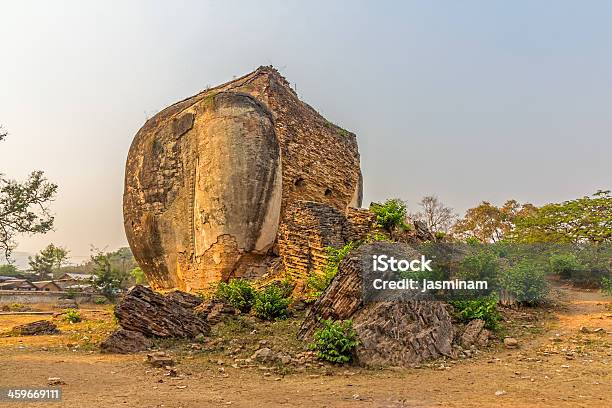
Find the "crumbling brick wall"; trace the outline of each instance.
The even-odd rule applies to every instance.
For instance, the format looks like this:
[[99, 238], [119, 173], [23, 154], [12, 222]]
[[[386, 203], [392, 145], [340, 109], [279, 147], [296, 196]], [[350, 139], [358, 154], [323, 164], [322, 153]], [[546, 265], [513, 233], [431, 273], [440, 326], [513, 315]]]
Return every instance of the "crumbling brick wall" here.
[[348, 222], [350, 230], [351, 240], [356, 241], [364, 240], [373, 229], [376, 218], [375, 214], [367, 209], [348, 207], [346, 214], [346, 218]]
[[322, 271], [327, 261], [326, 247], [330, 246], [338, 248], [349, 242], [364, 239], [372, 227], [374, 220], [374, 215], [366, 209], [349, 208], [345, 214], [333, 207], [322, 203], [307, 201], [296, 201], [287, 208], [280, 230], [278, 243], [280, 255], [282, 259], [286, 273], [295, 279], [302, 280], [314, 273], [318, 273]]

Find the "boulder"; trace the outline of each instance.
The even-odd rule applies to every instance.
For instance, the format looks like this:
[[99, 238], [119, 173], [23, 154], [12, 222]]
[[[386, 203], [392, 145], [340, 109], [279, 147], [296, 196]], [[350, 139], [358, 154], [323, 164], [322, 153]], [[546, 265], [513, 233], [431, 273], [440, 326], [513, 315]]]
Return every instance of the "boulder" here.
[[209, 330], [209, 325], [205, 319], [195, 313], [193, 309], [184, 307], [185, 302], [175, 300], [176, 295], [170, 297], [162, 295], [140, 285], [136, 285], [128, 291], [115, 308], [115, 314], [121, 327], [126, 330], [139, 332], [148, 337], [156, 337], [167, 338], [172, 337], [193, 338], [200, 334], [206, 334]]
[[170, 366], [174, 366], [175, 362], [171, 357], [164, 352], [154, 352], [156, 353], [147, 354], [146, 361], [148, 363], [154, 367], [160, 368], [164, 368]]
[[274, 352], [269, 348], [265, 347], [259, 349], [250, 357], [252, 360], [264, 363], [271, 363], [275, 361], [276, 361], [276, 356]]
[[519, 344], [517, 339], [510, 337], [506, 337], [503, 341], [506, 348], [512, 348], [510, 349], [517, 348]]
[[176, 290], [167, 294], [166, 297], [168, 299], [176, 302], [183, 307], [188, 309], [192, 309], [202, 304], [204, 300], [200, 297], [183, 291]]
[[59, 299], [55, 306], [56, 308], [65, 309], [78, 309], [78, 305], [75, 299]]
[[59, 332], [56, 325], [52, 322], [47, 320], [40, 320], [34, 322], [21, 325], [13, 327], [12, 332], [18, 335], [25, 336], [35, 335], [52, 334], [58, 334]]
[[339, 267], [338, 273], [326, 290], [309, 311], [301, 327], [298, 335], [302, 338], [310, 337], [319, 325], [319, 319], [347, 320], [351, 319], [361, 343], [356, 350], [356, 359], [361, 364], [371, 366], [385, 365], [398, 366], [406, 366], [419, 363], [425, 360], [444, 356], [455, 357], [456, 353], [452, 346], [455, 330], [446, 304], [438, 301], [397, 297], [386, 301], [382, 297], [369, 302], [362, 291], [363, 277], [367, 272], [364, 265], [371, 262], [371, 253], [404, 253], [411, 257], [416, 255], [413, 249], [405, 244], [376, 242], [363, 245], [346, 256]]
[[468, 348], [473, 345], [478, 345], [481, 340], [481, 334], [484, 330], [485, 322], [480, 319], [476, 319], [469, 322], [464, 329], [459, 341], [460, 345], [465, 348]]
[[194, 309], [196, 314], [207, 321], [211, 326], [216, 324], [222, 320], [224, 316], [232, 316], [236, 315], [240, 313], [237, 309], [222, 300], [214, 299], [203, 302]]
[[152, 341], [139, 332], [123, 329], [119, 329], [114, 332], [105, 340], [100, 345], [101, 351], [107, 353], [127, 354], [134, 353], [146, 350], [153, 346]]

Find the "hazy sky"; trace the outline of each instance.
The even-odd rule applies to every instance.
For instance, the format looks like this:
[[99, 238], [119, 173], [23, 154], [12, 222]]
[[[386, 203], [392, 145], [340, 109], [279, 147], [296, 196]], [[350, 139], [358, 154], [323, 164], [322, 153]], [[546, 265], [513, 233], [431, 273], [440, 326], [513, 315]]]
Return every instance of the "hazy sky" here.
[[261, 66], [273, 64], [297, 87], [298, 95], [328, 119], [358, 134], [365, 188], [364, 203], [396, 196], [407, 200], [413, 207], [421, 196], [433, 193], [460, 212], [486, 199], [498, 204], [510, 197], [539, 204], [578, 197], [612, 185], [612, 1], [392, 1], [212, 1], [6, 1], [0, 1], [0, 122], [11, 134], [0, 146], [0, 171], [14, 178], [24, 178], [31, 169], [42, 169], [60, 188], [52, 208], [56, 216], [56, 231], [43, 236], [21, 238], [18, 250], [35, 252], [50, 242], [68, 247], [77, 261], [89, 255], [89, 244], [110, 249], [126, 244], [122, 223], [122, 197], [124, 164], [131, 140], [146, 118], [174, 102]]

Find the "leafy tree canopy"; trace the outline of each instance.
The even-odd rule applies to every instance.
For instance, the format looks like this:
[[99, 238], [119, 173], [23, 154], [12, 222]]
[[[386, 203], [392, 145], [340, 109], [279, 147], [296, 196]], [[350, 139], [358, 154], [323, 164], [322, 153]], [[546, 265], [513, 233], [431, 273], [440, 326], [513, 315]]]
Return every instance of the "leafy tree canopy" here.
[[14, 277], [20, 275], [20, 273], [16, 266], [11, 264], [2, 264], [4, 265], [0, 265], [0, 276], [7, 276]]
[[38, 274], [40, 279], [42, 280], [46, 279], [48, 274], [52, 273], [54, 269], [58, 269], [67, 261], [69, 251], [64, 248], [56, 246], [52, 243], [51, 243], [32, 258], [31, 256], [29, 259], [29, 263], [31, 270]]
[[[0, 250], [4, 252], [4, 257], [8, 260], [12, 251], [16, 247], [15, 238], [18, 234], [26, 233], [36, 234], [45, 233], [52, 229], [54, 218], [50, 213], [47, 206], [55, 197], [57, 186], [47, 181], [42, 171], [33, 171], [26, 181], [22, 183], [5, 178], [0, 172]], [[7, 133], [0, 126], [0, 141], [6, 137]]]
[[503, 206], [497, 207], [488, 202], [484, 201], [476, 207], [467, 210], [465, 217], [457, 222], [453, 228], [453, 233], [465, 239], [472, 238], [484, 243], [497, 242], [504, 238], [513, 230], [517, 217], [524, 216], [532, 213], [536, 211], [536, 207], [529, 203], [521, 204], [515, 200], [508, 200]]
[[516, 227], [511, 236], [513, 241], [525, 243], [547, 242], [566, 243], [595, 243], [612, 242], [612, 196], [609, 190], [605, 192], [601, 190], [591, 196], [587, 196], [559, 203], [548, 204], [528, 214], [521, 214], [516, 220]]

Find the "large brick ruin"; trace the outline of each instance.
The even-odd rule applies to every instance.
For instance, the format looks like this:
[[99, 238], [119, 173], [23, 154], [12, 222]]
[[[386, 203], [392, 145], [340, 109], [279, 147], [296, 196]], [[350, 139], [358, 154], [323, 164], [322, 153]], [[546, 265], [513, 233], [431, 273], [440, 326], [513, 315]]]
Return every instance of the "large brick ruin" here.
[[371, 229], [373, 221], [373, 215], [369, 211], [350, 208], [346, 214], [330, 206], [321, 203], [305, 201], [297, 201], [288, 208], [280, 228], [278, 243], [281, 256], [286, 273], [293, 278], [302, 279], [313, 273], [318, 273], [323, 269], [327, 261], [327, 247], [341, 247], [349, 242], [363, 239]]
[[260, 276], [280, 259], [287, 270], [299, 277], [318, 271], [324, 261], [324, 246], [339, 246], [352, 239], [364, 236], [372, 225], [372, 216], [366, 210], [357, 210], [362, 201], [362, 182], [356, 136], [326, 120], [308, 105], [300, 101], [288, 82], [272, 67], [260, 67], [256, 71], [230, 82], [205, 91], [168, 107], [146, 122], [136, 135], [127, 158], [123, 209], [126, 233], [134, 255], [155, 289], [177, 288], [189, 291], [205, 288], [211, 283], [236, 277]]

